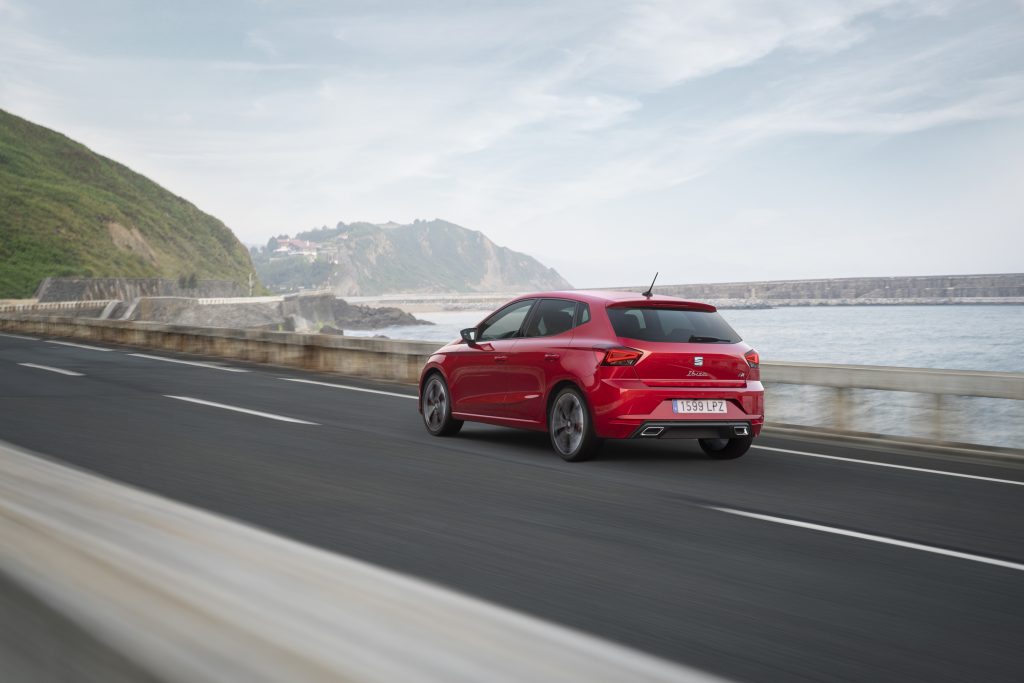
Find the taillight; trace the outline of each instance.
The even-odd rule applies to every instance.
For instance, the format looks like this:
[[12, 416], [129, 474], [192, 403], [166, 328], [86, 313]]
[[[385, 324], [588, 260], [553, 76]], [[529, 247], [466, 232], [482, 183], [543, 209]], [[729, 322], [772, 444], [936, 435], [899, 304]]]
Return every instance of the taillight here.
[[754, 350], [752, 349], [745, 353], [744, 357], [750, 369], [748, 379], [752, 381], [760, 381], [760, 369], [759, 371], [760, 359], [759, 354]]
[[629, 366], [633, 365], [642, 358], [643, 352], [635, 349], [627, 348], [614, 348], [606, 351], [602, 365], [613, 366]]

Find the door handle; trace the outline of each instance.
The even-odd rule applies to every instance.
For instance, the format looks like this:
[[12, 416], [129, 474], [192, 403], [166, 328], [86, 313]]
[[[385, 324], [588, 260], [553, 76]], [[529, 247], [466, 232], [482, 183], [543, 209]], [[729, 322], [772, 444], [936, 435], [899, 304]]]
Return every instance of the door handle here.
[[509, 356], [505, 355], [495, 355], [494, 358], [495, 362], [499, 363], [503, 363], [507, 361]]
[[560, 357], [560, 355], [556, 353], [545, 353], [545, 357], [544, 355], [545, 360], [549, 361], [558, 360]]

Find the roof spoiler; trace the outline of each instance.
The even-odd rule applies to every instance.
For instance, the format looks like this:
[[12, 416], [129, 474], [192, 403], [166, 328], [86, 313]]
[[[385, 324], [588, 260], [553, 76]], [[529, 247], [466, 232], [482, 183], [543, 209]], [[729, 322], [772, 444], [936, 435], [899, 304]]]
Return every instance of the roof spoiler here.
[[607, 308], [652, 308], [682, 310], [689, 310], [705, 312], [716, 312], [717, 308], [710, 304], [699, 302], [695, 302], [678, 299], [661, 299], [646, 298], [642, 299], [620, 300], [611, 302], [607, 304]]

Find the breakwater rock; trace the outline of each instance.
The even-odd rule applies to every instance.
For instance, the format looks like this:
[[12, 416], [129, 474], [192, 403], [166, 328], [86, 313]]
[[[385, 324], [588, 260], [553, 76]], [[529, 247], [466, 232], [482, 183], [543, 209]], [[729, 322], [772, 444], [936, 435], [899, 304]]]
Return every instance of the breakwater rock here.
[[[1024, 299], [1024, 273], [1010, 274], [843, 278], [664, 285], [655, 287], [655, 293], [702, 301], [741, 302], [758, 302], [773, 306], [798, 305], [844, 305], [902, 303], [908, 304], [947, 303], [998, 303], [1002, 300], [1017, 303]], [[633, 291], [645, 291], [647, 286], [624, 288]]]
[[[860, 299], [876, 302], [892, 299], [900, 299], [908, 301], [970, 299], [1024, 298], [1024, 273], [1012, 273], [971, 275], [924, 275], [901, 278], [840, 278], [817, 280], [784, 280], [741, 283], [715, 283], [695, 285], [668, 285], [655, 287], [657, 293], [689, 299], [732, 299], [762, 301], [775, 306], [775, 300], [786, 301], [811, 300], [818, 302], [844, 300], [848, 303], [857, 303]], [[627, 288], [642, 291], [648, 288]]]

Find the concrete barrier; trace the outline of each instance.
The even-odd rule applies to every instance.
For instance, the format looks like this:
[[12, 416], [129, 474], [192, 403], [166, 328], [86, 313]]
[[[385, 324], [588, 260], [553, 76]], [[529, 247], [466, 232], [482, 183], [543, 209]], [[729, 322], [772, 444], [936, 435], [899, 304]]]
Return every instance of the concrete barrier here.
[[[1024, 434], [1024, 374], [999, 372], [784, 362], [764, 362], [762, 366], [762, 377], [766, 386], [767, 411], [786, 427], [818, 427], [855, 437], [869, 432], [874, 436], [906, 437], [907, 445], [942, 444], [961, 450], [971, 445], [1018, 455]], [[824, 396], [812, 395], [803, 389], [788, 393], [781, 389], [797, 386], [825, 392]], [[865, 430], [865, 419], [873, 421]]]
[[326, 372], [416, 384], [422, 367], [431, 353], [442, 345], [436, 343], [403, 341], [245, 329], [189, 327], [137, 321], [85, 319], [66, 317], [1, 314], [0, 330], [161, 349]]
[[432, 683], [591, 682], [595, 683], [646, 682], [713, 683], [709, 675], [356, 560], [322, 551], [233, 521], [36, 457], [0, 443], [0, 590], [5, 589], [0, 614], [0, 678], [12, 681], [153, 681], [199, 683], [208, 681], [389, 683], [401, 680]]
[[824, 364], [789, 362], [764, 362], [762, 366], [762, 376], [765, 381], [774, 384], [790, 384], [829, 387], [839, 389], [867, 389], [932, 394], [1024, 400], [1024, 374], [980, 371]]

